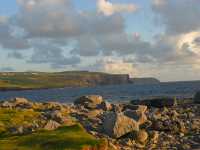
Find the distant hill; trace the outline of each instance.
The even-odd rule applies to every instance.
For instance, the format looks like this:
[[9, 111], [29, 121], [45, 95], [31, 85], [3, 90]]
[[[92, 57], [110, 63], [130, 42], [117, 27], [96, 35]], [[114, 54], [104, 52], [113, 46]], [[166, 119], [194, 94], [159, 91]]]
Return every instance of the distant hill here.
[[49, 88], [53, 88], [74, 87], [85, 87], [101, 85], [126, 84], [130, 83], [130, 79], [128, 74], [110, 74], [98, 72], [78, 71], [55, 72], [54, 73], [40, 72], [32, 72], [28, 71], [30, 72], [8, 72], [0, 73], [0, 90], [17, 90], [32, 89]]
[[27, 72], [0, 72], [0, 90], [18, 90], [35, 89], [54, 88], [75, 87], [89, 87], [101, 85], [109, 85], [130, 84], [156, 84], [160, 83], [160, 81], [154, 78], [130, 78], [128, 74], [111, 74], [99, 72], [79, 71], [73, 71], [55, 72], [51, 73], [47, 72], [39, 72], [29, 71]]
[[131, 78], [130, 81], [132, 84], [138, 84], [136, 85], [141, 84], [139, 85], [146, 84], [159, 84], [160, 82], [158, 79], [154, 78]]

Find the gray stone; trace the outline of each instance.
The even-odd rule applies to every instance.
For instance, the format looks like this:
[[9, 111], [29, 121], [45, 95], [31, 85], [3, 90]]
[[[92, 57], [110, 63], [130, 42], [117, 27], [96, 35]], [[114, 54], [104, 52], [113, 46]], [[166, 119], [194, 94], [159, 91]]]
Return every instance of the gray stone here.
[[5, 108], [14, 108], [16, 106], [14, 104], [7, 101], [3, 101], [2, 103], [1, 101], [0, 107]]
[[54, 130], [60, 127], [61, 126], [58, 122], [51, 120], [50, 119], [44, 127], [45, 130]]
[[112, 110], [112, 106], [109, 102], [105, 101], [103, 101], [100, 106], [100, 108], [106, 111], [108, 111]]
[[194, 97], [194, 102], [200, 104], [200, 90], [198, 93], [197, 91]]
[[138, 122], [139, 125], [143, 125], [146, 121], [147, 123], [147, 116], [143, 113], [139, 113], [136, 111], [132, 110], [128, 110], [124, 112], [124, 116], [125, 115], [128, 117], [133, 119]]
[[109, 112], [105, 114], [103, 120], [103, 128], [105, 133], [111, 137], [116, 138], [118, 138], [124, 135], [133, 131], [138, 131], [139, 129], [139, 124], [134, 120], [126, 116], [123, 113]]
[[12, 134], [23, 134], [24, 132], [24, 127], [23, 126], [19, 126], [17, 127], [13, 127], [9, 128], [9, 132]]
[[47, 103], [43, 103], [44, 109], [45, 110], [53, 110], [51, 111], [56, 110], [62, 111], [64, 108], [65, 107], [61, 106], [63, 105], [57, 102], [45, 102]]
[[141, 130], [137, 132], [137, 141], [141, 143], [144, 143], [148, 138], [148, 134], [145, 130]]
[[128, 107], [133, 109], [130, 110], [130, 109], [124, 111], [124, 114], [129, 117], [137, 121], [139, 124], [140, 125], [145, 124], [143, 123], [147, 122], [147, 117], [145, 113], [147, 109], [147, 106], [142, 105], [138, 105], [133, 107]]
[[90, 95], [86, 96], [83, 96], [79, 98], [76, 100], [75, 100], [74, 104], [80, 106], [84, 106], [86, 108], [91, 109], [95, 109], [99, 107], [100, 107], [101, 103], [102, 105], [103, 100], [102, 96], [96, 95]]
[[12, 99], [8, 101], [4, 101], [0, 103], [0, 107], [5, 108], [18, 108], [16, 107], [21, 108], [23, 109], [24, 108], [29, 109], [33, 107], [33, 103], [24, 98], [17, 98], [19, 97]]
[[131, 101], [131, 104], [136, 105], [145, 105], [149, 107], [159, 107], [157, 108], [168, 107], [175, 106], [177, 103], [176, 98], [166, 97], [155, 97], [155, 98], [140, 100], [135, 100]]
[[25, 108], [27, 108], [28, 109], [33, 107], [33, 103], [28, 100], [24, 98], [21, 98], [17, 97], [13, 99], [9, 102], [13, 103], [14, 107]]

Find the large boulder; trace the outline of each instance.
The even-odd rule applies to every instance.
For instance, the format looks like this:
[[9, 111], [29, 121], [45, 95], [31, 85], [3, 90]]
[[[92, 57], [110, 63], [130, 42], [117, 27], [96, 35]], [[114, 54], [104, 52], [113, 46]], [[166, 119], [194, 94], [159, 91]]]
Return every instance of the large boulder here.
[[52, 120], [49, 120], [45, 126], [44, 127], [45, 130], [54, 130], [60, 127], [62, 125], [57, 122]]
[[101, 104], [104, 102], [102, 96], [96, 95], [89, 95], [87, 96], [83, 96], [79, 98], [76, 100], [75, 100], [74, 104], [79, 106], [83, 106], [88, 109], [95, 109], [101, 107]]
[[140, 106], [136, 106], [134, 107], [138, 109], [132, 110], [133, 109], [129, 109], [125, 111], [124, 112], [125, 115], [137, 121], [139, 125], [141, 125], [145, 123], [146, 121], [147, 123], [147, 117], [145, 113], [147, 109], [147, 106], [139, 105]]
[[137, 141], [141, 143], [145, 143], [143, 142], [147, 141], [148, 137], [148, 133], [144, 130], [139, 130], [141, 131], [137, 132]]
[[71, 116], [67, 114], [63, 113], [62, 112], [57, 110], [52, 110], [54, 111], [47, 111], [43, 113], [43, 115], [45, 118], [45, 120], [51, 120], [55, 121], [60, 124], [71, 125], [75, 124], [74, 123], [73, 117], [72, 119]]
[[57, 110], [62, 111], [66, 110], [65, 109], [61, 103], [55, 102], [47, 102], [43, 103], [43, 105], [42, 109], [45, 111], [49, 111], [49, 110], [53, 111]]
[[105, 134], [109, 135], [109, 136], [114, 138], [118, 138], [129, 133], [133, 131], [138, 131], [139, 129], [139, 124], [135, 120], [130, 118], [126, 116], [122, 113], [112, 112], [108, 112], [104, 114], [103, 123], [103, 127]]
[[48, 119], [54, 120], [60, 123], [64, 122], [63, 121], [64, 116], [63, 116], [61, 112], [57, 110], [53, 111], [46, 111], [44, 114], [45, 118], [46, 116], [47, 118]]
[[196, 92], [196, 93], [194, 97], [194, 102], [200, 104], [200, 91]]
[[88, 118], [92, 119], [97, 118], [97, 117], [102, 115], [103, 114], [103, 110], [101, 109], [94, 109], [96, 110], [92, 110], [84, 114], [88, 117], [86, 118]]
[[12, 127], [8, 129], [9, 132], [14, 135], [19, 134], [24, 134], [24, 127], [22, 126], [17, 127], [16, 125], [16, 127]]
[[15, 107], [26, 108], [28, 109], [33, 107], [33, 103], [28, 100], [24, 98], [17, 98], [19, 97], [15, 98], [10, 102], [13, 102], [15, 105]]
[[0, 103], [0, 107], [3, 108], [10, 108], [10, 109], [15, 107], [16, 106], [12, 103], [8, 101], [4, 101]]
[[100, 106], [100, 108], [106, 111], [109, 111], [113, 109], [113, 108], [112, 104], [106, 101], [103, 101]]
[[27, 99], [23, 98], [21, 98], [17, 97], [13, 99], [10, 101], [16, 104], [25, 104], [30, 103]]
[[14, 98], [8, 101], [5, 101], [0, 104], [2, 106], [0, 107], [9, 108], [18, 108], [16, 107], [21, 108], [27, 108], [28, 109], [33, 107], [33, 103], [28, 100], [24, 98], [20, 98], [16, 97], [17, 98]]
[[168, 107], [175, 106], [177, 103], [176, 98], [166, 97], [155, 97], [155, 98], [140, 100], [135, 100], [131, 101], [131, 104], [136, 105], [145, 105], [149, 107], [159, 107], [157, 108]]

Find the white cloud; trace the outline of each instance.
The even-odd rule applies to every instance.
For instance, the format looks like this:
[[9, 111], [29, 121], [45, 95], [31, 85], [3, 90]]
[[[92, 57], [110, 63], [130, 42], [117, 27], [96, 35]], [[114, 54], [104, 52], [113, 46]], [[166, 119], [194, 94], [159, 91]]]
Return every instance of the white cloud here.
[[131, 76], [135, 76], [138, 72], [136, 68], [134, 67], [132, 63], [129, 63], [125, 62], [119, 58], [110, 57], [106, 57], [102, 59], [98, 62], [97, 62], [100, 66], [100, 70], [104, 72], [118, 74], [129, 74]]
[[4, 16], [1, 16], [0, 14], [0, 24], [3, 24], [7, 22], [8, 21], [8, 17]]
[[164, 5], [166, 1], [167, 0], [153, 0], [153, 4], [159, 6]]
[[198, 39], [200, 36], [200, 32], [196, 31], [195, 32], [191, 32], [186, 34], [181, 35], [178, 40], [177, 45], [178, 48], [180, 49], [185, 45], [187, 44], [189, 50], [192, 50], [190, 51], [195, 53], [195, 54], [200, 56], [200, 47], [199, 43], [195, 42], [195, 39]]
[[198, 0], [189, 0], [191, 1], [185, 0], [153, 0], [153, 4], [152, 7], [155, 14], [158, 18], [157, 18], [162, 25], [164, 25], [165, 29], [167, 34], [173, 34], [171, 35], [186, 33], [191, 32], [195, 30], [199, 30], [200, 28], [200, 22], [199, 18], [200, 14], [200, 1]]
[[115, 13], [124, 12], [132, 12], [136, 11], [138, 7], [136, 5], [132, 4], [114, 4], [110, 2], [107, 0], [98, 0], [97, 3], [98, 11], [102, 13], [107, 16], [111, 15]]

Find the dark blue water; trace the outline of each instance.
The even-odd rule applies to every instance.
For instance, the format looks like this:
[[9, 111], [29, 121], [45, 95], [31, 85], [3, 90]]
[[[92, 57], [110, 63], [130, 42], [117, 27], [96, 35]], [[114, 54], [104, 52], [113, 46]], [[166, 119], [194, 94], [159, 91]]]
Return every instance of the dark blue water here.
[[84, 95], [93, 94], [97, 94], [101, 95], [106, 99], [110, 101], [129, 101], [135, 99], [140, 99], [148, 97], [159, 96], [174, 96], [182, 98], [183, 97], [192, 97], [196, 91], [200, 91], [200, 82], [177, 82], [173, 83], [162, 83], [158, 85], [130, 85], [132, 84], [125, 85], [103, 86], [87, 88], [74, 88], [52, 89], [35, 90], [21, 91], [1, 91], [0, 94], [0, 100], [6, 100], [15, 97], [24, 97], [34, 101], [50, 101], [69, 102], [73, 102], [76, 98], [81, 96]]

